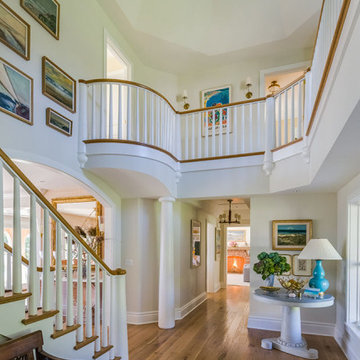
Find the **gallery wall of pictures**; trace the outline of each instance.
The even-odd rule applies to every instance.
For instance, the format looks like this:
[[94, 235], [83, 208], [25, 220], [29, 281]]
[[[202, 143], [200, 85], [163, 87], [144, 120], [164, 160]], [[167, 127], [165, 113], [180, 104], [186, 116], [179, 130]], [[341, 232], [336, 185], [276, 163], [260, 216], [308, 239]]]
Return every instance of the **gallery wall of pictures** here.
[[[312, 231], [313, 225], [312, 220], [306, 219], [308, 220], [272, 220], [272, 249], [276, 251], [296, 251], [300, 252], [306, 245], [312, 237]], [[311, 276], [312, 272], [312, 264], [311, 260], [298, 259], [299, 254], [292, 255], [281, 253], [281, 256], [286, 257], [287, 261], [291, 268], [291, 270], [287, 273], [282, 274], [286, 276], [292, 275], [297, 276]]]
[[[5, 59], [0, 57], [0, 101], [0, 111], [33, 126], [33, 107], [38, 99], [34, 99], [33, 79], [28, 75]], [[76, 92], [77, 82], [58, 65], [47, 57], [43, 56], [41, 65], [42, 69], [42, 94], [47, 97], [70, 113], [76, 113]], [[8, 5], [4, 1], [0, 0], [0, 42], [27, 61], [30, 60], [31, 25], [27, 22]], [[39, 25], [56, 39], [60, 40], [60, 3], [55, 0], [19, 0], [20, 5], [24, 12], [37, 22], [34, 26]], [[73, 123], [66, 115], [48, 107], [43, 117], [46, 125], [55, 130], [67, 136], [72, 136]]]

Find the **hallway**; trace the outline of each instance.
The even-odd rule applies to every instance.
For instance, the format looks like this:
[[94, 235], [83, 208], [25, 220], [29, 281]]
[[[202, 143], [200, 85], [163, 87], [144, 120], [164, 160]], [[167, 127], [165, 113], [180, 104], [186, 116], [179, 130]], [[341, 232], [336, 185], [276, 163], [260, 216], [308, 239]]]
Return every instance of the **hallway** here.
[[[129, 352], [131, 360], [240, 360], [258, 360], [266, 358], [266, 360], [290, 360], [299, 358], [274, 350], [264, 350], [259, 346], [262, 338], [278, 334], [274, 332], [247, 329], [247, 318], [249, 310], [248, 300], [250, 287], [230, 286], [225, 290], [221, 290], [217, 293], [208, 295], [208, 300], [202, 304], [184, 319], [176, 322], [176, 328], [169, 330], [160, 330], [156, 324], [151, 324], [138, 326], [128, 325], [129, 337]], [[306, 338], [310, 347], [316, 347], [319, 351], [319, 360], [339, 360], [346, 359], [333, 338], [327, 337], [307, 335]]]

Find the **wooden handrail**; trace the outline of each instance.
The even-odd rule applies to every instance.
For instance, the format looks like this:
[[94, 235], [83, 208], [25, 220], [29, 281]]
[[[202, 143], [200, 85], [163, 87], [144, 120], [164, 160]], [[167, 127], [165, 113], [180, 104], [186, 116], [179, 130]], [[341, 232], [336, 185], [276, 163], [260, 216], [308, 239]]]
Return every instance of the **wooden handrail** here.
[[267, 96], [267, 98], [270, 97], [275, 97], [281, 93], [285, 91], [289, 88], [293, 86], [295, 84], [299, 82], [304, 79], [305, 79], [305, 73], [308, 71], [306, 70], [303, 75], [300, 76], [288, 84], [284, 87], [280, 89], [273, 94]]
[[[12, 247], [5, 243], [4, 242], [4, 246], [5, 250], [12, 254], [13, 254], [13, 250]], [[28, 266], [29, 266], [29, 260], [26, 258], [22, 256], [21, 257], [22, 263]], [[43, 268], [41, 267], [37, 267], [37, 271], [40, 272], [44, 271], [43, 270]], [[50, 271], [55, 271], [55, 267], [50, 267]]]
[[325, 86], [328, 78], [337, 47], [339, 42], [343, 27], [347, 14], [351, 0], [343, 0], [342, 8], [341, 9], [337, 23], [332, 41], [322, 76], [319, 87], [314, 104], [306, 133], [306, 137], [310, 134], [314, 121]]
[[100, 264], [109, 274], [114, 275], [122, 275], [126, 274], [126, 270], [119, 268], [112, 270], [93, 250], [80, 236], [71, 226], [65, 219], [52, 205], [45, 197], [33, 184], [17, 166], [6, 154], [1, 148], [0, 150], [0, 156], [3, 160], [11, 169], [22, 181], [38, 198], [63, 225], [80, 243], [93, 258], [100, 263]]

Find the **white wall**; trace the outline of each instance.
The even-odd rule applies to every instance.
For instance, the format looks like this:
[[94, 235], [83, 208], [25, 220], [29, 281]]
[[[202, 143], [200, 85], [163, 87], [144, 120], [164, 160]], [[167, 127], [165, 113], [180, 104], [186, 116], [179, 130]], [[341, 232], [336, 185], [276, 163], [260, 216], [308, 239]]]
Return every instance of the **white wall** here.
[[[314, 194], [308, 193], [306, 194], [272, 195], [270, 196], [255, 196], [251, 198], [251, 207], [250, 211], [251, 223], [251, 269], [257, 260], [257, 256], [261, 251], [272, 252], [272, 220], [301, 219], [313, 219], [313, 238], [328, 238], [336, 248], [337, 242], [337, 228], [336, 224], [337, 216], [337, 203], [336, 194], [332, 193]], [[302, 309], [302, 321], [308, 325], [303, 330], [307, 332], [321, 332], [329, 334], [333, 333], [336, 316], [335, 306], [321, 309]], [[281, 307], [266, 305], [251, 298], [250, 303], [250, 307], [249, 326], [254, 319], [262, 319], [265, 327], [267, 323], [266, 320], [279, 320], [281, 317]], [[328, 292], [336, 296], [336, 278], [336, 263], [328, 261], [323, 264], [330, 284]], [[260, 276], [251, 270], [251, 290], [254, 290], [264, 283]], [[295, 254], [300, 252], [279, 251], [279, 253], [290, 254]]]
[[348, 244], [348, 203], [351, 199], [360, 194], [360, 174], [351, 181], [340, 189], [337, 194], [337, 200], [338, 204], [337, 211], [337, 223], [338, 227], [337, 232], [337, 236], [338, 240], [337, 249], [340, 254], [343, 258], [343, 261], [338, 263], [337, 270], [337, 290], [336, 313], [336, 339], [341, 347], [343, 348], [349, 359], [357, 360], [360, 359], [360, 351], [359, 334], [356, 334], [346, 327], [347, 315], [347, 299], [346, 295], [347, 289], [347, 274], [346, 267]]

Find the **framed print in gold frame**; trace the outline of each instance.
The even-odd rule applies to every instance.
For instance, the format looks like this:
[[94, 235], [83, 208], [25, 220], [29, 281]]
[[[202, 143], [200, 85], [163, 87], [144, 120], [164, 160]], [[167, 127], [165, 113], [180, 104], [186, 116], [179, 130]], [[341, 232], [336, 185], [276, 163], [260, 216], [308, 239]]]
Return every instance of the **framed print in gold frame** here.
[[1, 42], [26, 60], [30, 60], [30, 25], [26, 22], [17, 14], [1, 0], [0, 1], [0, 42]]
[[76, 80], [75, 80], [63, 70], [48, 58], [44, 56], [42, 59], [42, 93], [46, 96], [66, 109], [74, 114], [76, 111]]
[[33, 79], [14, 66], [9, 63], [0, 57], [0, 82], [2, 85], [0, 88], [0, 111], [10, 115], [30, 125], [33, 125]]
[[312, 274], [312, 262], [311, 260], [299, 259], [298, 258], [299, 255], [293, 255], [292, 260], [292, 274], [295, 276], [311, 276]]
[[59, 40], [60, 9], [60, 4], [55, 0], [20, 0], [20, 4], [23, 9], [28, 13], [46, 30], [56, 39]]
[[68, 136], [72, 136], [72, 121], [56, 111], [50, 108], [46, 108], [46, 125]]
[[272, 221], [272, 250], [301, 251], [312, 237], [312, 220], [276, 220]]
[[191, 251], [191, 268], [196, 268], [200, 266], [201, 264], [201, 222], [197, 220], [191, 220], [191, 235], [190, 233], [191, 245], [190, 249]]

